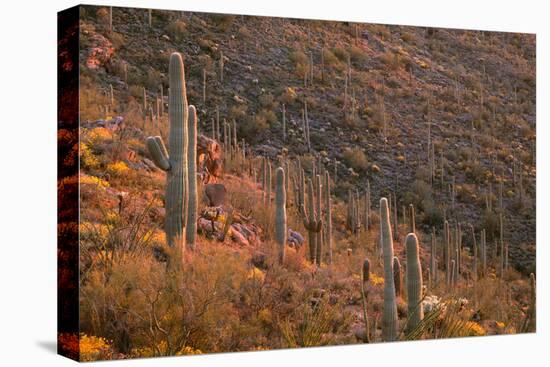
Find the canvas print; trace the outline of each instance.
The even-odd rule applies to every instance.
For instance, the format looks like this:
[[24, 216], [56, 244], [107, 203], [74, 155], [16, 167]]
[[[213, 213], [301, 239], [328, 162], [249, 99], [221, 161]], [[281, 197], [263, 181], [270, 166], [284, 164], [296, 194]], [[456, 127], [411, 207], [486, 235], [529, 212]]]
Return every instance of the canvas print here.
[[250, 16], [85, 5], [58, 13], [58, 76], [59, 80], [58, 157], [59, 222], [58, 227], [58, 347], [61, 354], [81, 361], [186, 355], [527, 333], [536, 331], [536, 37], [530, 34]]

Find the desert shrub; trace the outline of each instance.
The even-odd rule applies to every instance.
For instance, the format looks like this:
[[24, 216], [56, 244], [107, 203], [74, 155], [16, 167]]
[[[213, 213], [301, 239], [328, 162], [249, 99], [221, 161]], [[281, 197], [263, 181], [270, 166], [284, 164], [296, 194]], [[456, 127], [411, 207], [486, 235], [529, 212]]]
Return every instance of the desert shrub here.
[[245, 26], [241, 26], [238, 30], [238, 35], [243, 38], [249, 38], [253, 35], [252, 34], [249, 29]]
[[233, 24], [235, 20], [235, 16], [233, 15], [221, 14], [213, 14], [212, 13], [211, 18], [213, 22], [221, 31], [226, 32], [230, 29]]
[[80, 360], [86, 362], [100, 360], [107, 360], [112, 359], [113, 352], [107, 340], [101, 337], [89, 336], [85, 334], [81, 334], [79, 342]]
[[405, 204], [413, 204], [418, 212], [422, 212], [426, 210], [430, 210], [430, 215], [435, 215], [436, 208], [432, 197], [432, 190], [429, 184], [425, 181], [421, 179], [416, 179], [412, 184], [410, 190], [404, 193], [403, 199]]
[[466, 176], [474, 182], [481, 183], [485, 182], [491, 173], [491, 172], [484, 167], [478, 160], [472, 160], [464, 163], [464, 167]]
[[349, 54], [344, 48], [340, 47], [335, 47], [334, 49], [333, 47], [332, 53], [336, 56], [338, 60], [347, 64], [347, 59], [348, 61]]
[[124, 80], [125, 74], [124, 72], [126, 63], [124, 61], [117, 58], [113, 60], [106, 66], [109, 72], [118, 77], [122, 80]]
[[265, 120], [266, 123], [270, 126], [276, 123], [277, 121], [277, 117], [273, 110], [267, 109], [264, 109], [260, 110], [257, 116], [260, 120]]
[[82, 85], [79, 91], [80, 97], [79, 112], [81, 121], [92, 121], [104, 118], [104, 111], [103, 109], [105, 105], [109, 104], [109, 98], [102, 92], [86, 84]]
[[290, 87], [286, 87], [282, 92], [279, 98], [281, 102], [287, 104], [285, 105], [289, 105], [295, 102], [297, 98], [297, 94], [294, 88]]
[[116, 32], [109, 32], [108, 37], [108, 38], [111, 42], [114, 48], [118, 50], [119, 49], [123, 46], [124, 46], [125, 40], [123, 34]]
[[352, 168], [357, 171], [365, 171], [368, 167], [368, 160], [365, 154], [362, 149], [358, 148], [352, 148], [344, 151], [343, 155], [343, 159], [346, 164]]
[[491, 211], [485, 210], [482, 216], [481, 221], [481, 228], [486, 230], [487, 241], [491, 241], [494, 239], [498, 238], [500, 230], [499, 219], [499, 215]]
[[[333, 343], [333, 329], [334, 319], [341, 313], [336, 311], [334, 306], [330, 306], [327, 300], [322, 299], [316, 304], [305, 303], [296, 309], [294, 315], [280, 322], [279, 326], [284, 342], [284, 346], [288, 348], [307, 347], [328, 345]], [[338, 329], [343, 328], [344, 325], [339, 325]]]
[[107, 8], [103, 7], [100, 8], [96, 10], [96, 18], [103, 26], [107, 28], [109, 25], [109, 11]]
[[106, 170], [109, 174], [117, 176], [121, 176], [125, 174], [129, 171], [129, 166], [128, 168], [127, 164], [122, 161], [116, 161], [118, 162], [113, 162], [108, 164], [106, 168]]
[[330, 49], [326, 48], [323, 49], [324, 64], [330, 67], [334, 67], [338, 65], [340, 62], [338, 58]]
[[82, 168], [91, 169], [95, 169], [99, 167], [100, 162], [97, 156], [94, 155], [94, 154], [86, 143], [82, 142], [80, 142], [80, 163]]
[[238, 104], [240, 105], [235, 105], [230, 108], [229, 113], [229, 118], [233, 120], [239, 120], [244, 119], [247, 115], [248, 106], [245, 104]]
[[[247, 273], [244, 263], [229, 252], [220, 248], [187, 261], [185, 266], [175, 264], [167, 268], [165, 263], [158, 262], [152, 255], [114, 260], [108, 273], [96, 267], [88, 273], [82, 283], [81, 301], [82, 307], [81, 316], [83, 330], [94, 330], [96, 334], [111, 340], [118, 351], [128, 355], [150, 350], [153, 356], [184, 354], [186, 346], [190, 350], [229, 351], [233, 327], [238, 324], [238, 317], [231, 303]], [[176, 251], [165, 249], [172, 259], [180, 258]]]
[[261, 112], [256, 115], [251, 116], [247, 116], [242, 120], [238, 127], [238, 135], [247, 140], [248, 141], [252, 141], [254, 142], [261, 138], [261, 134], [269, 128], [269, 123], [267, 120], [266, 113]]
[[186, 27], [187, 27], [185, 22], [181, 20], [175, 20], [168, 25], [166, 29], [168, 35], [172, 37], [176, 42], [181, 42], [186, 34]]
[[271, 93], [263, 93], [265, 94], [261, 94], [258, 100], [260, 104], [263, 108], [271, 110], [276, 108], [277, 104], [274, 97]]
[[389, 67], [390, 67], [391, 70], [395, 70], [399, 69], [401, 62], [399, 53], [395, 52], [387, 51], [386, 52], [379, 56], [378, 58], [380, 62], [385, 65]]
[[148, 89], [153, 91], [157, 91], [162, 81], [162, 74], [158, 70], [151, 68], [147, 71], [147, 74], [145, 82]]
[[436, 204], [433, 199], [422, 200], [421, 206], [423, 210], [421, 219], [421, 223], [429, 228], [434, 227], [441, 227], [443, 224], [443, 215], [442, 211]]
[[349, 51], [351, 61], [357, 64], [361, 64], [364, 63], [367, 59], [367, 55], [365, 51], [360, 47], [354, 45], [350, 46]]
[[411, 44], [416, 44], [416, 37], [411, 33], [406, 31], [402, 31], [400, 36], [403, 41], [403, 42]]
[[308, 65], [309, 61], [308, 57], [303, 51], [299, 50], [295, 50], [290, 53], [289, 58], [294, 65], [295, 69], [295, 73], [299, 78], [303, 78], [305, 76], [309, 69]]

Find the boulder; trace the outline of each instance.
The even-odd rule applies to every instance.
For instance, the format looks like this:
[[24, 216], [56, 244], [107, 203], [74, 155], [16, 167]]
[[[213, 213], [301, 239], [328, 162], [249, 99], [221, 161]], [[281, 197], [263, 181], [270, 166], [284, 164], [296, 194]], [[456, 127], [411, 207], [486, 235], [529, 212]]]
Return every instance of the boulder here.
[[246, 237], [241, 233], [239, 231], [237, 227], [232, 225], [231, 228], [231, 233], [230, 233], [232, 240], [236, 242], [239, 245], [244, 247], [245, 246], [249, 246], [250, 244]]
[[207, 200], [207, 205], [210, 206], [217, 207], [223, 205], [225, 202], [227, 191], [224, 185], [216, 183], [214, 184], [209, 184], [205, 185], [205, 196]]
[[207, 183], [214, 179], [221, 177], [223, 172], [223, 159], [221, 146], [216, 141], [201, 134], [198, 135], [197, 142], [197, 159], [198, 171], [201, 176], [204, 183]]

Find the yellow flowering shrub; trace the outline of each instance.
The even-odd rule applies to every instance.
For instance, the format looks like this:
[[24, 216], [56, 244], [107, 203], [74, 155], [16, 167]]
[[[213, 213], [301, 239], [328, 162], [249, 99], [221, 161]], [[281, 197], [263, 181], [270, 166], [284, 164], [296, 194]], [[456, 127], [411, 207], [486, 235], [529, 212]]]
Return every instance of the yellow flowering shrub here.
[[112, 132], [107, 129], [103, 127], [97, 127], [86, 131], [85, 136], [86, 140], [90, 142], [90, 144], [94, 145], [101, 142], [112, 139]]
[[177, 356], [186, 355], [199, 355], [203, 354], [201, 350], [197, 349], [195, 349], [189, 346], [186, 346], [176, 353]]
[[96, 168], [99, 166], [99, 160], [93, 153], [87, 144], [80, 142], [80, 151], [79, 149], [80, 157], [80, 162], [82, 167], [91, 169]]
[[125, 163], [121, 161], [116, 161], [118, 162], [109, 163], [107, 166], [107, 172], [114, 175], [120, 175], [128, 172], [129, 171], [129, 167]]
[[471, 321], [467, 321], [469, 322], [466, 322], [466, 326], [469, 331], [468, 336], [482, 336], [486, 335], [486, 331], [481, 325], [476, 322]]
[[84, 174], [80, 176], [80, 184], [89, 185], [95, 185], [101, 188], [106, 188], [110, 186], [109, 182], [106, 181], [96, 176], [88, 175], [84, 175]]
[[263, 282], [265, 279], [265, 273], [261, 270], [256, 267], [253, 267], [249, 272], [247, 278], [250, 279], [258, 280], [259, 282]]
[[101, 359], [108, 359], [111, 355], [111, 349], [109, 344], [104, 338], [100, 337], [93, 336], [89, 336], [85, 334], [80, 334], [80, 343], [79, 347], [80, 351], [80, 357], [81, 361], [93, 361]]
[[[156, 348], [150, 347], [135, 348], [131, 351], [130, 355], [135, 358], [147, 358], [154, 357], [160, 355], [170, 355], [167, 345], [166, 341], [160, 341], [156, 346]], [[198, 355], [203, 354], [201, 350], [192, 348], [191, 346], [184, 346], [182, 349], [175, 353], [176, 356], [189, 355]]]
[[379, 276], [374, 273], [371, 273], [370, 276], [369, 281], [374, 285], [383, 285], [384, 283], [384, 278]]

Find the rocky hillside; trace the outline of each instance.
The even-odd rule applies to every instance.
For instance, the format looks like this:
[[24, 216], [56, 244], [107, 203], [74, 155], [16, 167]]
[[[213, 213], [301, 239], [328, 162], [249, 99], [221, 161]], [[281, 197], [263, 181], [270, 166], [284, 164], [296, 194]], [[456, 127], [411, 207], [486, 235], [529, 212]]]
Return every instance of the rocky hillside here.
[[[143, 86], [154, 111], [161, 84], [167, 94], [166, 64], [171, 51], [182, 52], [186, 58], [189, 100], [198, 107], [201, 130], [210, 135], [212, 119], [237, 121], [238, 133], [255, 152], [273, 158], [283, 150], [294, 156], [322, 156], [327, 167], [336, 165], [337, 179], [336, 193], [344, 198], [350, 188], [364, 189], [368, 179], [376, 196], [395, 191], [399, 204], [415, 203], [423, 228], [441, 227], [443, 218], [450, 218], [487, 228], [490, 241], [498, 235], [496, 211], [487, 208], [499, 208], [501, 189], [503, 211], [514, 264], [529, 272], [534, 264], [535, 220], [535, 35], [287, 19], [173, 12], [141, 9], [113, 8], [111, 32], [107, 8], [84, 7], [81, 32], [83, 88], [107, 92], [111, 84], [118, 104], [111, 113], [124, 115], [143, 107]], [[100, 107], [88, 106], [84, 97], [83, 120], [93, 120], [104, 117]], [[306, 103], [310, 135], [310, 151], [304, 137], [304, 107]], [[284, 104], [287, 135], [283, 140], [282, 109]], [[433, 182], [430, 181], [430, 162], [433, 162]]]
[[[61, 183], [79, 187], [80, 203], [80, 344], [80, 357], [85, 360], [219, 352], [528, 332], [535, 330], [535, 276], [535, 230], [535, 36], [497, 33], [159, 11], [83, 6], [81, 15], [80, 88], [80, 144], [61, 159], [72, 160], [79, 154], [80, 176]], [[147, 138], [154, 135], [169, 143], [168, 64], [184, 66], [187, 98], [198, 109], [198, 197], [193, 195], [197, 216], [194, 246], [176, 246], [164, 224], [169, 205], [186, 206], [184, 198], [166, 192], [167, 166], [151, 150]], [[282, 190], [281, 170], [285, 176], [287, 237], [278, 233]], [[74, 345], [74, 335], [60, 335], [67, 345]], [[312, 242], [325, 243], [317, 253]], [[181, 67], [170, 78], [177, 81]], [[418, 303], [427, 316], [419, 315]]]

